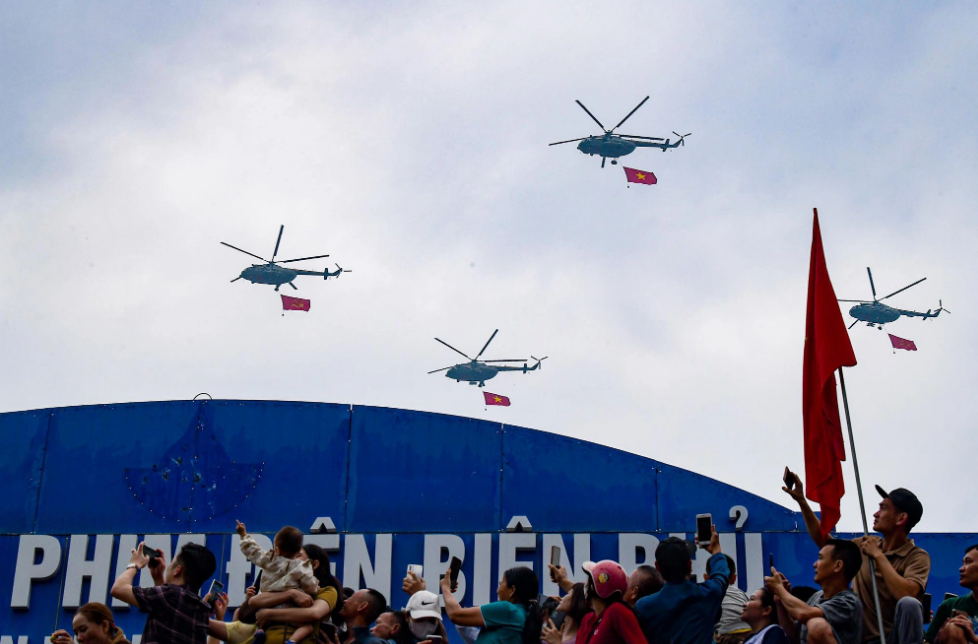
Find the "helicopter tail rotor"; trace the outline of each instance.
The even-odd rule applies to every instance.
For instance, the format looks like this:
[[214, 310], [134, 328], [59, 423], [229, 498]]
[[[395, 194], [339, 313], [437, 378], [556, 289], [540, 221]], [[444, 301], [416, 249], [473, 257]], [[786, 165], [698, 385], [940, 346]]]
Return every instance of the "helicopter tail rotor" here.
[[949, 314], [951, 314], [951, 312], [943, 307], [942, 301], [940, 299], [939, 301], [939, 308], [934, 316], [935, 317], [941, 312], [945, 312]]
[[693, 133], [689, 133], [682, 135], [678, 134], [677, 132], [673, 131], [673, 135], [674, 134], [678, 137], [679, 137], [677, 144], [677, 145], [681, 145], [684, 146], [684, 141], [685, 137], [689, 136]]
[[337, 272], [330, 275], [328, 268], [324, 270], [323, 274], [324, 276], [324, 280], [327, 279], [331, 276], [338, 278], [343, 272], [352, 272], [352, 269], [343, 269], [338, 263], [334, 263], [337, 268]]
[[539, 358], [539, 359], [531, 355], [531, 358], [536, 361], [536, 363], [532, 369], [542, 369], [542, 361], [547, 359], [550, 356], [544, 356], [543, 358]]

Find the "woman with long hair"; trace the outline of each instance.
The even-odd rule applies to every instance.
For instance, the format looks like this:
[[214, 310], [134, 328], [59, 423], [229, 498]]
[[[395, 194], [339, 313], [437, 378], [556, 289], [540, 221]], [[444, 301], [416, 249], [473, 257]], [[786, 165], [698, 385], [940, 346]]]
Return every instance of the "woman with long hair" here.
[[105, 604], [91, 602], [84, 605], [77, 610], [72, 620], [72, 629], [75, 634], [74, 640], [66, 630], [60, 629], [54, 632], [50, 637], [51, 644], [71, 644], [75, 641], [79, 644], [130, 644], [126, 638], [121, 628], [115, 625], [112, 612]]
[[584, 584], [576, 583], [562, 599], [557, 607], [557, 611], [563, 613], [564, 617], [559, 629], [555, 627], [554, 621], [550, 620], [543, 626], [541, 638], [549, 644], [570, 644], [574, 643], [581, 624], [585, 616], [590, 610], [586, 597]]
[[624, 570], [617, 562], [606, 560], [597, 563], [585, 562], [582, 567], [587, 574], [585, 592], [593, 612], [588, 613], [583, 619], [576, 637], [576, 644], [648, 644], [632, 608], [624, 602], [624, 596], [627, 589], [628, 579]]
[[456, 626], [473, 626], [482, 628], [475, 644], [539, 644], [541, 627], [541, 617], [536, 598], [539, 586], [538, 578], [532, 570], [526, 567], [514, 567], [504, 572], [497, 588], [498, 601], [478, 607], [462, 608], [452, 593], [449, 569], [440, 583], [447, 616]]

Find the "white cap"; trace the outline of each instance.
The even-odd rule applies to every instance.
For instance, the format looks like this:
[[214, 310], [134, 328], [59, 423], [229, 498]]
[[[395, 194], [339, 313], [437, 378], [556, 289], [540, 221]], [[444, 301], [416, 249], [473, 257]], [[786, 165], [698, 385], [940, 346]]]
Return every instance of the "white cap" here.
[[438, 595], [430, 591], [422, 590], [411, 596], [404, 610], [414, 619], [431, 618], [435, 618], [442, 619]]

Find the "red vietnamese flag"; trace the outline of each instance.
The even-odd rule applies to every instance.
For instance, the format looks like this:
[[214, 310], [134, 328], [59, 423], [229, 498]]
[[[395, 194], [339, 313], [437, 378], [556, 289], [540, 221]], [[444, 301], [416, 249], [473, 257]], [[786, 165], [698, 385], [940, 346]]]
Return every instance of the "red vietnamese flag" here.
[[283, 310], [290, 310], [309, 311], [311, 306], [311, 301], [306, 299], [292, 297], [281, 294]]
[[486, 405], [510, 406], [510, 400], [508, 397], [500, 395], [487, 392], [483, 392]]
[[821, 505], [821, 528], [823, 535], [827, 535], [841, 517], [840, 509], [844, 488], [841, 463], [846, 458], [842, 433], [834, 372], [842, 366], [854, 366], [856, 361], [845, 324], [826, 267], [816, 209], [814, 219], [809, 281], [803, 375], [803, 404], [806, 481], [806, 496]]
[[901, 349], [911, 351], [918, 351], [913, 341], [900, 338], [888, 333], [893, 349]]
[[633, 183], [639, 183], [651, 185], [657, 183], [657, 179], [652, 172], [634, 169], [623, 166], [626, 176], [628, 182]]

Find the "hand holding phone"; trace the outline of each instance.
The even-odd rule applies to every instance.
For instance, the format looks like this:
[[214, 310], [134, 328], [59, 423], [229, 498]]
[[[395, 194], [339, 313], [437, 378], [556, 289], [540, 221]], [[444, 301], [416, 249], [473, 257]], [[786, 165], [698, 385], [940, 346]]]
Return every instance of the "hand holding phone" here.
[[215, 608], [215, 603], [220, 593], [224, 588], [224, 584], [215, 578], [211, 584], [210, 588], [203, 601], [208, 605], [210, 612], [213, 612]]
[[554, 570], [560, 567], [561, 548], [558, 546], [552, 546], [551, 551], [550, 560], [550, 564], [553, 568], [550, 573], [551, 581], [556, 582]]
[[704, 547], [710, 543], [712, 539], [712, 515], [708, 513], [706, 514], [700, 514], [696, 515], [696, 542], [699, 547]]
[[262, 577], [263, 569], [259, 568], [253, 584], [253, 585], [257, 592], [261, 590], [261, 581]]
[[462, 562], [459, 558], [453, 556], [450, 565], [450, 588], [453, 593], [457, 590], [458, 586], [457, 582]]
[[413, 575], [419, 579], [423, 578], [423, 566], [420, 564], [408, 564], [407, 569], [407, 575]]
[[792, 474], [787, 466], [785, 466], [784, 474], [783, 479], [785, 486], [789, 491], [793, 490], [795, 482], [794, 478]]

